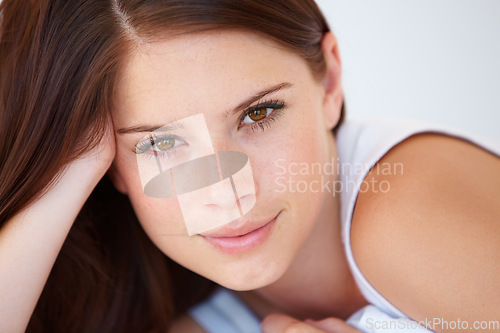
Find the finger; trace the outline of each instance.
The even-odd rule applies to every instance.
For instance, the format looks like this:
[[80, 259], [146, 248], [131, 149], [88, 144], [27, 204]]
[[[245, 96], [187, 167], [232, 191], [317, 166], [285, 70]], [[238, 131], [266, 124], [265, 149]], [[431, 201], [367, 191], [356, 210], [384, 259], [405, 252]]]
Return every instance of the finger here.
[[262, 333], [324, 333], [324, 331], [316, 327], [300, 321], [291, 317], [281, 314], [272, 314], [265, 317], [261, 325]]
[[344, 320], [337, 318], [327, 318], [319, 321], [309, 320], [304, 321], [310, 325], [320, 329], [326, 332], [333, 333], [360, 333], [360, 331], [348, 324]]

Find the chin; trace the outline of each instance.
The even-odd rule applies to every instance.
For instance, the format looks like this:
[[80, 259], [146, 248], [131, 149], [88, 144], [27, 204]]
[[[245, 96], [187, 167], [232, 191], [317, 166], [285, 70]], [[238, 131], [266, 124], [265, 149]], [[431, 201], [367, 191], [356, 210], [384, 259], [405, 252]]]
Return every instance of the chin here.
[[279, 279], [279, 275], [278, 277], [271, 279], [261, 279], [250, 281], [243, 279], [239, 279], [237, 280], [233, 279], [229, 279], [226, 281], [217, 282], [222, 286], [228, 289], [236, 291], [249, 291], [259, 289], [267, 286], [273, 283]]
[[232, 269], [225, 268], [219, 270], [225, 273], [215, 277], [208, 277], [215, 282], [228, 289], [239, 291], [247, 291], [259, 289], [267, 286], [279, 280], [284, 275], [286, 268], [282, 261], [279, 261], [272, 264], [261, 264], [258, 268], [253, 265], [248, 265], [243, 269], [238, 268]]

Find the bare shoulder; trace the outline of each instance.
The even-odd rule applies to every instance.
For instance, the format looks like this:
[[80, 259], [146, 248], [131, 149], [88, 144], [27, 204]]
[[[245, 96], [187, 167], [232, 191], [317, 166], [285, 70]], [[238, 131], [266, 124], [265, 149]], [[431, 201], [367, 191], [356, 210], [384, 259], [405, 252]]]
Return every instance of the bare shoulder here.
[[187, 333], [185, 332], [194, 333], [205, 333], [205, 330], [200, 326], [190, 317], [187, 314], [176, 319], [170, 328], [168, 332], [169, 333]]
[[[467, 321], [500, 320], [500, 158], [466, 141], [442, 135], [429, 133], [413, 136], [395, 147], [379, 161], [379, 167], [366, 177], [365, 181], [385, 186], [369, 186], [370, 190], [360, 193], [355, 208], [351, 233], [352, 246], [355, 259], [362, 272], [370, 283], [394, 305], [411, 317], [417, 320], [436, 318]], [[488, 331], [500, 331], [491, 327]]]

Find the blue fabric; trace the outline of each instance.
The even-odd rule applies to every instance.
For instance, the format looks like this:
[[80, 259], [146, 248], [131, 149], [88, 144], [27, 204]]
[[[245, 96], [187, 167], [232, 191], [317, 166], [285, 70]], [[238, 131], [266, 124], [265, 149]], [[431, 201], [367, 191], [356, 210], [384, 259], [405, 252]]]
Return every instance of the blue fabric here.
[[260, 321], [237, 296], [225, 289], [220, 288], [209, 298], [205, 301], [188, 310], [190, 315], [207, 333], [260, 333]]

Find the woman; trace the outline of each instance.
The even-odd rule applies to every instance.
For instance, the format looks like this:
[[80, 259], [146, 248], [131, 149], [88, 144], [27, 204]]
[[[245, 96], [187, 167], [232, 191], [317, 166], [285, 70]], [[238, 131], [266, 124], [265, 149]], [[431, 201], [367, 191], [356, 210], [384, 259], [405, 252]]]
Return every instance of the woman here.
[[[30, 320], [27, 330], [123, 332], [166, 331], [174, 317], [180, 318], [173, 330], [196, 329], [193, 322], [179, 314], [208, 294], [210, 288], [166, 259], [165, 255], [187, 268], [237, 293], [261, 319], [274, 312], [287, 314], [266, 317], [264, 331], [279, 332], [287, 329], [331, 331], [350, 328], [338, 320], [300, 322], [307, 318], [319, 319], [335, 317], [345, 319], [370, 301], [387, 311], [421, 321], [429, 317], [464, 321], [491, 320], [500, 312], [498, 272], [499, 229], [498, 186], [499, 159], [484, 149], [436, 129], [419, 125], [378, 127], [344, 124], [335, 138], [334, 133], [343, 116], [340, 61], [336, 41], [313, 1], [122, 1], [114, 0], [25, 2], [4, 0], [2, 7], [0, 106], [1, 121], [0, 222], [0, 266], [3, 273], [0, 278], [2, 331], [23, 331]], [[236, 222], [186, 234], [191, 229], [180, 198], [152, 197], [147, 186], [154, 178], [142, 169], [143, 160], [160, 164], [193, 146], [185, 136], [165, 134], [167, 126], [186, 130], [185, 119], [203, 119], [191, 133], [208, 133], [210, 141], [201, 157], [225, 151], [242, 152], [250, 162], [255, 201], [243, 215], [244, 198], [233, 190], [202, 198], [215, 210], [223, 209], [235, 193], [241, 216]], [[402, 163], [404, 172], [342, 171], [344, 165], [360, 162], [368, 168]], [[105, 172], [122, 197], [101, 181], [74, 224], [80, 209]], [[339, 189], [343, 175], [355, 179], [353, 188]], [[336, 173], [313, 168], [333, 163]], [[378, 187], [361, 188], [361, 184], [390, 184], [390, 189]], [[321, 182], [335, 185], [318, 191]], [[344, 254], [341, 225], [347, 246]], [[145, 234], [134, 221], [134, 212]], [[347, 201], [339, 201], [339, 190]]]

